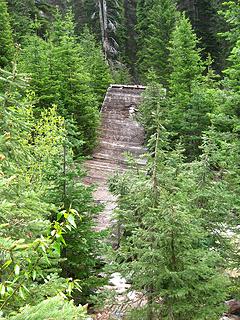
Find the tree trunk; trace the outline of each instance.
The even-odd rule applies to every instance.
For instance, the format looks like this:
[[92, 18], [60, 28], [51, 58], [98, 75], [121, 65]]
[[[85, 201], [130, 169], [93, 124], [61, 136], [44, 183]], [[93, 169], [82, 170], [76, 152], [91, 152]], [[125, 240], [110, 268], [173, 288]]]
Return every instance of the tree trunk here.
[[106, 0], [100, 0], [98, 1], [99, 7], [99, 18], [101, 30], [102, 42], [103, 49], [105, 57], [106, 60], [107, 58], [107, 54], [109, 45], [108, 42], [107, 25], [107, 5]]
[[125, 48], [125, 52], [129, 62], [129, 66], [130, 72], [134, 79], [135, 84], [136, 83], [140, 83], [139, 82], [137, 75], [136, 65], [137, 59], [137, 44], [136, 40], [137, 38], [137, 34], [135, 29], [137, 21], [136, 13], [137, 7], [137, 0], [124, 0], [124, 7], [125, 25], [126, 33]]

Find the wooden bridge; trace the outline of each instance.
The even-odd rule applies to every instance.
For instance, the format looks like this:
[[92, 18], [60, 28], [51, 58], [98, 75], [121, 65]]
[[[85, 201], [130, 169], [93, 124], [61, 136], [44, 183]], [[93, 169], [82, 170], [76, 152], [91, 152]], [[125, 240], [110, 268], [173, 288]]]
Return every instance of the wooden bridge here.
[[98, 219], [98, 223], [97, 230], [103, 230], [110, 226], [112, 212], [116, 205], [116, 199], [108, 190], [107, 182], [109, 177], [117, 171], [124, 171], [126, 164], [125, 153], [129, 153], [141, 163], [139, 156], [144, 153], [143, 142], [144, 144], [144, 130], [135, 119], [135, 113], [141, 100], [141, 95], [146, 88], [142, 86], [124, 85], [111, 85], [107, 91], [103, 104], [101, 112], [102, 121], [100, 130], [99, 143], [93, 154], [92, 159], [86, 162], [87, 176], [85, 180], [87, 184], [96, 184], [97, 188], [94, 194], [95, 200], [105, 205], [105, 209]]

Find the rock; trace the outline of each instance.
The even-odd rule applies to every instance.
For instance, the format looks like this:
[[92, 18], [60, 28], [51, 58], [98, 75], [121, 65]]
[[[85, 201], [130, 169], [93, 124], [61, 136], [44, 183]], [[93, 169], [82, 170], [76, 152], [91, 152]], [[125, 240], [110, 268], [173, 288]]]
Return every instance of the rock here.
[[240, 316], [240, 301], [238, 301], [234, 299], [231, 300], [227, 301], [226, 302], [227, 306], [228, 304], [229, 309], [229, 313], [231, 314]]
[[119, 294], [121, 294], [127, 291], [130, 287], [130, 286], [131, 285], [127, 284], [126, 279], [122, 277], [120, 273], [113, 273], [109, 281], [109, 283], [113, 285], [114, 286], [114, 290]]
[[[234, 299], [230, 300], [225, 302], [226, 304], [229, 308], [229, 310], [225, 317], [228, 317], [225, 319], [236, 320], [240, 320], [240, 301], [238, 301]], [[222, 319], [224, 320], [224, 318]]]

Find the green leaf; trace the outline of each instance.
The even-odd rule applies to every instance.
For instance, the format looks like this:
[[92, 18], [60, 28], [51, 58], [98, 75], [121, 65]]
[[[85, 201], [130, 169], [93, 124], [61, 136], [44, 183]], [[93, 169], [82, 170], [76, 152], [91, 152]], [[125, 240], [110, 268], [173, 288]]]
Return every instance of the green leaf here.
[[66, 243], [62, 235], [60, 236], [59, 237], [59, 241], [61, 241], [65, 246], [66, 244]]
[[72, 229], [70, 225], [66, 225], [66, 227], [70, 232]]
[[41, 242], [40, 247], [45, 254], [46, 252], [46, 246], [42, 243]]
[[54, 235], [55, 237], [56, 231], [56, 230], [52, 230], [51, 233], [52, 238]]
[[25, 296], [22, 288], [19, 289], [19, 294], [22, 299], [25, 299]]
[[74, 283], [73, 282], [69, 282], [68, 285], [67, 292], [70, 296], [74, 288]]
[[7, 292], [11, 295], [14, 291], [15, 290], [11, 287], [7, 287]]
[[36, 278], [37, 273], [36, 270], [33, 270], [32, 275], [33, 280], [37, 279]]
[[23, 285], [22, 287], [26, 292], [30, 293], [30, 292], [27, 287]]
[[61, 246], [59, 242], [55, 242], [53, 245], [53, 247], [55, 251], [59, 256], [61, 252], [60, 248], [61, 250]]
[[60, 212], [57, 214], [57, 221], [58, 221], [62, 218], [63, 214], [64, 213]]
[[5, 285], [2, 283], [0, 285], [0, 292], [1, 296], [4, 296], [6, 289]]
[[7, 268], [12, 262], [12, 260], [7, 260], [4, 264], [1, 269], [2, 269], [2, 270]]
[[15, 275], [17, 275], [17, 277], [20, 273], [20, 267], [17, 263], [14, 268]]
[[67, 218], [67, 220], [75, 229], [77, 227], [75, 221], [74, 216], [70, 214], [69, 214]]

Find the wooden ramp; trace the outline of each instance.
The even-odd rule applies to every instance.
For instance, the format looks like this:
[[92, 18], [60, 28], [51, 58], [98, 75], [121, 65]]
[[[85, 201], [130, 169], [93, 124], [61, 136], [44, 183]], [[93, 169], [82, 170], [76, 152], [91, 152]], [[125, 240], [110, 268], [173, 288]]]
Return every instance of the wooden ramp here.
[[116, 200], [112, 194], [108, 191], [107, 182], [109, 177], [117, 171], [124, 171], [126, 166], [125, 153], [129, 153], [141, 163], [142, 160], [138, 159], [140, 155], [144, 153], [143, 142], [144, 144], [144, 130], [135, 119], [135, 113], [141, 100], [141, 95], [146, 88], [142, 86], [122, 85], [111, 85], [107, 91], [105, 99], [102, 107], [101, 114], [102, 122], [100, 130], [99, 145], [94, 151], [92, 160], [86, 161], [87, 176], [85, 180], [87, 184], [96, 184], [97, 188], [94, 194], [95, 200], [105, 205], [105, 209], [102, 214], [98, 217], [97, 230], [103, 230], [107, 228], [111, 225], [111, 216], [116, 204]]

